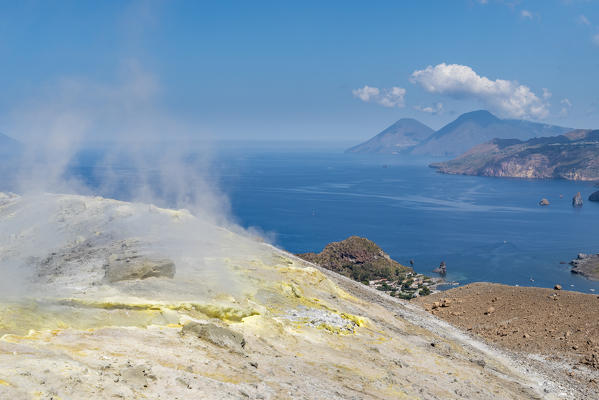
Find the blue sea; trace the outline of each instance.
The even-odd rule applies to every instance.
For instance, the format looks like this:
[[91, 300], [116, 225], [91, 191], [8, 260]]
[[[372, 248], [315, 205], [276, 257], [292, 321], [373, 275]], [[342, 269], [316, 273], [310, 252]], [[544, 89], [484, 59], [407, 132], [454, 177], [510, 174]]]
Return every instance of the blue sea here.
[[[598, 189], [591, 183], [556, 180], [529, 180], [443, 175], [428, 167], [429, 160], [408, 159], [398, 156], [344, 154], [340, 147], [281, 146], [243, 146], [217, 148], [210, 161], [210, 179], [228, 198], [233, 220], [242, 226], [257, 231], [280, 247], [294, 253], [319, 252], [329, 242], [342, 240], [352, 235], [367, 237], [375, 242], [394, 259], [404, 264], [413, 259], [416, 272], [433, 275], [432, 271], [443, 260], [447, 265], [447, 280], [463, 284], [475, 281], [485, 281], [524, 286], [552, 287], [559, 283], [566, 289], [599, 293], [599, 283], [571, 273], [568, 262], [580, 253], [599, 253], [599, 204], [586, 201], [589, 194]], [[110, 172], [120, 184], [102, 187], [102, 170], [93, 166], [102, 156], [97, 152], [83, 152], [71, 166], [69, 173], [84, 180], [101, 195], [127, 200], [131, 189], [135, 184], [135, 172], [124, 163]], [[572, 208], [571, 199], [579, 190], [585, 200], [584, 206], [579, 209]], [[538, 205], [541, 198], [547, 198], [552, 204], [544, 208]]]
[[[415, 160], [392, 156], [344, 154], [339, 150], [319, 151], [305, 150], [232, 152], [221, 156], [220, 175], [222, 189], [228, 194], [235, 219], [245, 227], [255, 227], [264, 232], [279, 246], [294, 253], [320, 251], [329, 242], [342, 240], [352, 235], [367, 237], [375, 242], [394, 259], [405, 264], [414, 259], [416, 272], [428, 274], [444, 260], [448, 266], [447, 280], [464, 284], [475, 281], [485, 281], [524, 286], [552, 287], [559, 283], [566, 289], [588, 292], [592, 289], [599, 291], [599, 283], [571, 273], [569, 265], [559, 262], [568, 262], [580, 253], [599, 253], [599, 203], [586, 201], [590, 193], [598, 189], [591, 183], [556, 180], [531, 180], [445, 175], [429, 168], [427, 160]], [[581, 209], [572, 208], [571, 199], [580, 190], [585, 201]], [[546, 198], [552, 203], [544, 208], [538, 205], [541, 198]]]

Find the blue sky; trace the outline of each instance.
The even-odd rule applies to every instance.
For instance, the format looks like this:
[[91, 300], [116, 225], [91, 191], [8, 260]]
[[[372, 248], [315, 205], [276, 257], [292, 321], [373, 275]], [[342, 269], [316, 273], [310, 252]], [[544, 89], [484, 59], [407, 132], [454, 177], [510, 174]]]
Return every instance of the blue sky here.
[[524, 118], [572, 127], [599, 128], [599, 2], [578, 0], [508, 1], [459, 0], [453, 1], [397, 1], [205, 2], [195, 1], [139, 2], [112, 1], [4, 2], [0, 7], [0, 57], [3, 63], [0, 78], [0, 131], [21, 139], [49, 130], [72, 129], [97, 139], [119, 137], [131, 129], [139, 137], [186, 135], [222, 139], [308, 139], [352, 141], [368, 138], [399, 118], [412, 116], [436, 129], [467, 111], [486, 108], [503, 117]]

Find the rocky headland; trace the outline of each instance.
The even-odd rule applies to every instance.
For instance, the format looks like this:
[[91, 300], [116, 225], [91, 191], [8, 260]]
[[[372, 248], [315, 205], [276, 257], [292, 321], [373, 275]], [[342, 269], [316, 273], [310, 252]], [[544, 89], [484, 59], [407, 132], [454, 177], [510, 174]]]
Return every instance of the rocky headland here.
[[599, 280], [599, 254], [578, 254], [577, 258], [571, 261], [570, 264], [572, 267], [571, 272], [574, 273], [579, 274], [589, 279], [595, 280]]
[[514, 139], [494, 139], [488, 142], [477, 146], [455, 159], [449, 161], [430, 164], [441, 173], [501, 177], [546, 179], [551, 178], [586, 181], [592, 181], [599, 180], [599, 131], [577, 130], [560, 136], [536, 138], [525, 141]]
[[342, 241], [329, 243], [320, 253], [311, 253], [297, 254], [298, 257], [377, 289], [386, 292], [392, 296], [407, 299], [423, 295], [427, 295], [443, 280], [438, 278], [431, 278], [424, 275], [415, 273], [413, 269], [403, 265], [394, 260], [377, 245], [368, 239], [356, 236], [352, 236]]

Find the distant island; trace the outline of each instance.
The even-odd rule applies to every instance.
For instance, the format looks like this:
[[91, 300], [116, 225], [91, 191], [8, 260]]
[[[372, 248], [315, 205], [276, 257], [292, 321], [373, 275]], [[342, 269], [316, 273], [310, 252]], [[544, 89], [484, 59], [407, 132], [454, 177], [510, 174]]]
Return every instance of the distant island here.
[[494, 139], [486, 143], [476, 146], [456, 159], [444, 162], [434, 163], [430, 165], [441, 173], [501, 177], [546, 179], [551, 178], [585, 181], [592, 181], [599, 180], [599, 130], [576, 130], [566, 134], [553, 137], [537, 138], [524, 141], [516, 139]]
[[460, 115], [457, 119], [436, 131], [414, 119], [401, 119], [372, 138], [365, 142], [346, 150], [347, 153], [396, 154], [441, 157], [456, 157], [475, 146], [496, 138], [526, 140], [537, 137], [544, 137], [561, 135], [573, 130], [569, 128], [522, 120], [508, 119], [501, 119], [485, 110], [479, 110]]
[[412, 150], [436, 132], [431, 128], [416, 120], [411, 118], [404, 118], [399, 120], [372, 138], [347, 150], [346, 153], [366, 153], [389, 154], [397, 154]]

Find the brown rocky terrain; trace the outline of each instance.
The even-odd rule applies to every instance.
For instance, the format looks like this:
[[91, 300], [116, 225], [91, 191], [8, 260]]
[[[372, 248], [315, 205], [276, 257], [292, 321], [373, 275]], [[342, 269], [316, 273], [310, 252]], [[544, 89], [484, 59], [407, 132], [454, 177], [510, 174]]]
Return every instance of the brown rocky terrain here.
[[526, 287], [517, 287], [488, 283], [475, 283], [411, 301], [422, 306], [431, 313], [462, 329], [478, 336], [489, 342], [533, 358], [540, 358], [553, 361], [564, 365], [563, 373], [586, 384], [596, 385], [596, 373], [599, 369], [599, 296], [568, 291]]

